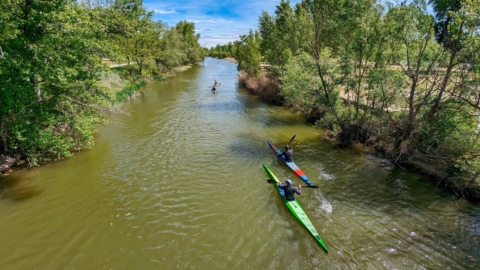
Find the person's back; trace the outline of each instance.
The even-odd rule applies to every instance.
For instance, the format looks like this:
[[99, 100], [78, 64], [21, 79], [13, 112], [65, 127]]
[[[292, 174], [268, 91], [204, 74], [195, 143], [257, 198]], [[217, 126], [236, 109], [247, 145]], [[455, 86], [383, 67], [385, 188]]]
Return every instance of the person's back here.
[[281, 182], [278, 187], [284, 191], [284, 196], [287, 201], [291, 201], [295, 200], [295, 194], [301, 195], [301, 186], [300, 184], [298, 189], [292, 186], [292, 181], [289, 179], [286, 180], [286, 185], [283, 185]]
[[284, 149], [280, 155], [283, 155], [284, 159], [289, 162], [293, 161], [293, 149], [288, 145], [286, 145]]

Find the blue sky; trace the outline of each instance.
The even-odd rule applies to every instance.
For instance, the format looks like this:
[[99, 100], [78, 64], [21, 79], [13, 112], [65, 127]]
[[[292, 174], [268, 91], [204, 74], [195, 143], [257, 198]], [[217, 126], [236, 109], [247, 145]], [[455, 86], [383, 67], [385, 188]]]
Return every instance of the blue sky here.
[[[272, 15], [274, 13], [276, 6], [280, 4], [280, 0], [246, 0], [242, 1], [228, 0], [171, 0], [167, 1], [155, 0], [144, 0], [144, 5], [148, 11], [155, 10], [154, 20], [160, 20], [166, 23], [170, 26], [175, 26], [179, 21], [184, 20], [195, 23], [195, 29], [201, 36], [199, 43], [204, 47], [210, 48], [218, 44], [224, 45], [231, 41], [238, 40], [240, 35], [247, 34], [250, 29], [254, 30], [258, 28], [258, 20], [263, 9]], [[291, 6], [301, 0], [291, 0]]]

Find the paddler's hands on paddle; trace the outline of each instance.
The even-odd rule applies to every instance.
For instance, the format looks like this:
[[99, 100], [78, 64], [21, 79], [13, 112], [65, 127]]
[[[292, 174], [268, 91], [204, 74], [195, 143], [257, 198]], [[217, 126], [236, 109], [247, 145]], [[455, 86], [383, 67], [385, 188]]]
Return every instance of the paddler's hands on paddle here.
[[302, 187], [302, 185], [300, 183], [298, 186], [298, 189], [301, 189]]

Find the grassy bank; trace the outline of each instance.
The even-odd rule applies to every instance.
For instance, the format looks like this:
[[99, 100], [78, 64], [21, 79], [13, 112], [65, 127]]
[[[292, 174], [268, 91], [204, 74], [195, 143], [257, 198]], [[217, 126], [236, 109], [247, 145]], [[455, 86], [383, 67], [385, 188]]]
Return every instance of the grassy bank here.
[[[359, 134], [365, 138], [355, 139], [358, 144], [346, 146], [355, 146], [355, 148], [388, 160], [400, 167], [409, 171], [421, 174], [432, 181], [436, 186], [450, 191], [456, 196], [473, 200], [480, 200], [480, 176], [474, 177], [469, 177], [451, 165], [453, 161], [442, 157], [428, 156], [417, 151], [401, 153], [403, 156], [401, 161], [395, 153], [395, 140], [381, 140], [376, 138], [374, 134], [370, 134], [366, 132], [362, 135], [363, 130], [362, 128], [358, 126], [359, 130], [350, 130], [345, 127], [341, 130], [339, 129], [335, 130], [322, 126], [327, 129], [327, 134], [321, 139], [329, 141], [333, 144], [342, 147], [342, 140], [341, 136], [353, 136]], [[251, 76], [244, 72], [239, 73], [239, 80], [247, 89], [256, 94], [263, 100], [278, 105], [283, 104], [283, 99], [280, 94], [280, 87], [277, 81], [269, 77], [267, 72], [263, 72], [259, 77]], [[315, 122], [320, 123], [323, 115], [319, 113], [315, 115], [305, 115], [308, 122]], [[342, 106], [346, 108], [354, 106], [347, 99], [339, 95], [343, 99]], [[468, 163], [471, 161], [466, 158], [464, 162]], [[355, 125], [350, 127], [355, 129]], [[361, 144], [357, 142], [361, 140]]]
[[[46, 162], [72, 156], [74, 152], [93, 147], [93, 137], [90, 135], [96, 132], [98, 126], [106, 123], [107, 115], [113, 113], [120, 113], [123, 111], [118, 106], [139, 96], [139, 90], [150, 82], [155, 81], [165, 81], [167, 77], [174, 75], [174, 73], [162, 74], [153, 69], [149, 69], [139, 75], [134, 65], [130, 66], [120, 64], [110, 63], [113, 67], [104, 72], [99, 76], [98, 81], [104, 91], [105, 95], [110, 97], [103, 107], [99, 108], [91, 106], [92, 111], [96, 115], [85, 117], [80, 127], [85, 134], [82, 134], [75, 129], [67, 127], [67, 123], [57, 123], [54, 131], [54, 136], [61, 138], [68, 136], [72, 137], [63, 148], [61, 153], [54, 155], [50, 154], [57, 146], [54, 141], [52, 144], [44, 144], [41, 150], [38, 146], [25, 153], [18, 151], [10, 151], [9, 155], [0, 155], [0, 176], [7, 174], [11, 171], [13, 167], [32, 166], [37, 166]], [[89, 106], [85, 104], [79, 103], [80, 106]], [[184, 70], [189, 68], [188, 67], [180, 67]]]

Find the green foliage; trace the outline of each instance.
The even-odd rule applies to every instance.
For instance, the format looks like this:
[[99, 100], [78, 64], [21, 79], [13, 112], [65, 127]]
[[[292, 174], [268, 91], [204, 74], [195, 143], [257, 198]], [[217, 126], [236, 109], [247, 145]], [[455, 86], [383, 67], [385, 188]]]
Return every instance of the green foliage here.
[[259, 32], [261, 37], [260, 42], [260, 50], [265, 61], [277, 68], [280, 75], [285, 70], [285, 66], [293, 54], [302, 49], [302, 38], [297, 28], [296, 18], [290, 5], [290, 1], [286, 1], [282, 0], [279, 6], [276, 7], [275, 16], [273, 16], [264, 11], [261, 15], [259, 21]]
[[330, 50], [326, 49], [321, 53], [319, 62], [325, 72], [325, 76], [323, 81], [319, 78], [316, 70], [317, 62], [313, 57], [305, 53], [299, 55], [292, 58], [286, 65], [286, 70], [282, 79], [283, 82], [280, 94], [284, 97], [286, 104], [308, 115], [318, 111], [322, 112], [327, 110], [331, 112], [335, 115], [334, 107], [323, 91], [325, 87], [333, 90], [337, 81], [338, 65], [330, 59], [331, 54]]
[[163, 40], [159, 47], [159, 51], [155, 58], [156, 63], [159, 70], [165, 71], [170, 71], [174, 68], [182, 65], [188, 61], [187, 53], [185, 52], [182, 37], [174, 27], [165, 31], [163, 35]]
[[240, 41], [235, 41], [235, 45], [236, 49], [234, 57], [238, 62], [238, 70], [244, 71], [248, 74], [254, 76], [258, 76], [260, 73], [260, 67], [261, 55], [259, 49], [259, 41], [260, 37], [258, 32], [254, 32], [250, 31], [248, 35], [244, 35], [240, 36]]
[[124, 102], [128, 100], [134, 93], [142, 87], [146, 85], [146, 81], [143, 80], [138, 83], [133, 84], [129, 84], [122, 89], [121, 91], [116, 93], [116, 100], [120, 102]]
[[236, 45], [231, 42], [227, 43], [229, 44], [223, 45], [216, 45], [216, 46], [206, 50], [206, 54], [209, 56], [216, 58], [221, 58], [234, 57], [235, 53], [237, 50]]
[[452, 23], [454, 19], [452, 15], [455, 12], [459, 11], [462, 7], [462, 0], [429, 0], [428, 3], [432, 6], [435, 13], [435, 35], [438, 42], [444, 44], [446, 47], [451, 42], [452, 34]]
[[[181, 22], [178, 27], [183, 35], [176, 34], [176, 28], [169, 28], [160, 22], [152, 22], [152, 12], [146, 12], [141, 0], [84, 0], [80, 1], [68, 0], [33, 1], [5, 0], [0, 5], [0, 154], [15, 155], [26, 158], [34, 165], [53, 159], [71, 156], [73, 152], [82, 148], [92, 147], [94, 133], [99, 124], [105, 123], [105, 114], [110, 112], [113, 102], [123, 101], [145, 83], [142, 76], [164, 79], [163, 72], [170, 70], [177, 66], [198, 62], [203, 58], [203, 52], [198, 43], [199, 34], [195, 35], [193, 23]], [[132, 83], [117, 93], [100, 83], [107, 66], [102, 64], [102, 58], [107, 58], [116, 62], [132, 64], [119, 69], [121, 76]]]
[[479, 175], [480, 171], [479, 163], [480, 143], [480, 133], [471, 131], [476, 129], [478, 124], [475, 118], [470, 115], [455, 108], [450, 108], [441, 111], [435, 121], [429, 121], [424, 123], [419, 130], [419, 135], [421, 139], [419, 147], [423, 153], [428, 153], [428, 156], [434, 156], [441, 159], [437, 161], [444, 163], [444, 168], [449, 170], [456, 175], [467, 174], [471, 176]]
[[[314, 115], [321, 117], [317, 123], [336, 132], [340, 140], [345, 139], [347, 144], [357, 141], [382, 144], [387, 156], [395, 157], [397, 162], [406, 162], [411, 158], [421, 158], [427, 156], [438, 156], [438, 160], [428, 160], [435, 165], [449, 159], [442, 167], [473, 175], [480, 171], [479, 162], [480, 148], [475, 115], [480, 114], [480, 81], [478, 71], [480, 57], [479, 48], [480, 5], [473, 0], [453, 1], [435, 1], [436, 20], [427, 11], [422, 1], [415, 1], [408, 5], [390, 6], [387, 10], [380, 2], [373, 0], [368, 1], [304, 0], [291, 8], [289, 1], [281, 0], [273, 16], [264, 11], [259, 18], [260, 50], [263, 60], [270, 64], [270, 76], [276, 76], [281, 83], [280, 95], [284, 98], [285, 104], [309, 116]], [[444, 27], [442, 44], [435, 43], [435, 34], [439, 35], [440, 23]], [[242, 70], [250, 68], [246, 63], [242, 63]], [[473, 157], [467, 163], [467, 157]]]
[[[33, 165], [50, 157], [65, 157], [75, 147], [79, 145], [88, 146], [84, 137], [89, 131], [78, 130], [78, 122], [101, 122], [101, 110], [106, 110], [111, 99], [110, 93], [98, 83], [98, 76], [103, 68], [100, 57], [102, 45], [95, 37], [99, 30], [98, 25], [92, 23], [84, 9], [67, 1], [46, 1], [40, 5], [35, 2], [28, 2], [21, 8], [20, 1], [8, 1], [0, 7], [0, 14], [7, 21], [5, 25], [13, 28], [7, 29], [1, 26], [0, 33], [8, 33], [2, 39], [2, 46], [5, 56], [0, 62], [0, 116], [2, 129], [2, 152], [7, 153], [12, 152], [21, 153], [30, 159]], [[12, 33], [10, 29], [19, 29]]]
[[178, 33], [181, 35], [182, 39], [186, 44], [186, 49], [187, 55], [184, 64], [188, 64], [195, 63], [202, 61], [204, 57], [203, 50], [198, 42], [199, 38], [200, 38], [200, 34], [195, 34], [195, 26], [193, 22], [181, 21], [175, 27]]

